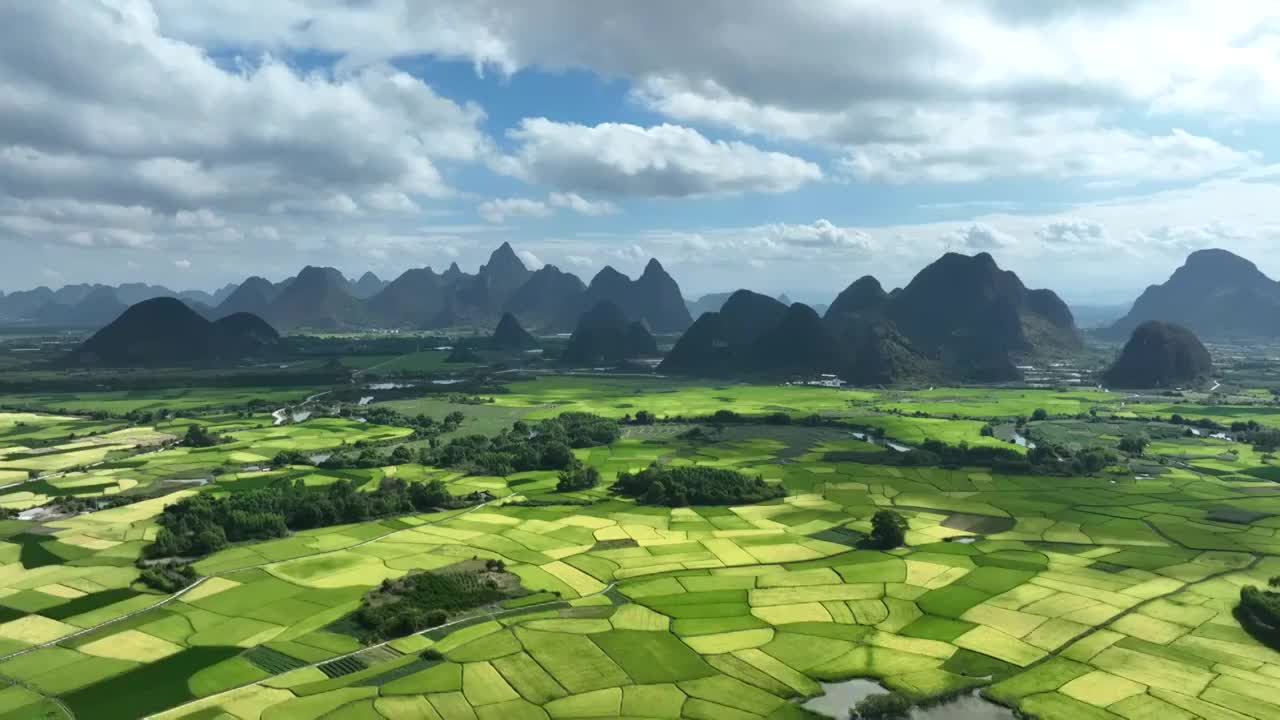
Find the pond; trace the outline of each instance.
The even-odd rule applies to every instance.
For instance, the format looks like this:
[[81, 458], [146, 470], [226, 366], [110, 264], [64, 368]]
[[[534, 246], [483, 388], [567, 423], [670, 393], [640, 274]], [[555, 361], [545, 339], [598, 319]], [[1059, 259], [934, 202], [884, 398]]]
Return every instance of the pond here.
[[[856, 679], [839, 683], [819, 683], [825, 693], [802, 704], [805, 709], [842, 720], [849, 717], [849, 709], [870, 695], [887, 693], [886, 689], [875, 681], [864, 679]], [[933, 707], [913, 709], [909, 717], [913, 720], [1015, 720], [1016, 716], [1012, 710], [983, 699], [976, 692]]]

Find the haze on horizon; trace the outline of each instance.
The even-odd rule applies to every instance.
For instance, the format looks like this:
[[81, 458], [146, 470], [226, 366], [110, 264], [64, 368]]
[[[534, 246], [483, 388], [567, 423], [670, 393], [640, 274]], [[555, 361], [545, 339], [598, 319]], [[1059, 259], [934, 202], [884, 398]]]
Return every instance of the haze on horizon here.
[[256, 273], [278, 281], [307, 264], [335, 266], [354, 278], [369, 269], [389, 280], [410, 267], [459, 265], [471, 271], [500, 243], [509, 240], [529, 267], [550, 262], [587, 277], [607, 263], [632, 276], [657, 256], [690, 296], [743, 287], [824, 303], [857, 276], [872, 273], [892, 288], [944, 251], [989, 252], [1033, 287], [1050, 287], [1075, 303], [1128, 301], [1199, 248], [1225, 247], [1280, 277], [1280, 174], [1280, 20], [1275, 4], [1253, 0], [1214, 5], [1188, 0], [813, 2], [791, 5], [724, 0], [647, 2], [345, 1], [46, 0], [0, 4], [0, 253], [0, 290], [80, 282], [145, 282], [208, 290]]

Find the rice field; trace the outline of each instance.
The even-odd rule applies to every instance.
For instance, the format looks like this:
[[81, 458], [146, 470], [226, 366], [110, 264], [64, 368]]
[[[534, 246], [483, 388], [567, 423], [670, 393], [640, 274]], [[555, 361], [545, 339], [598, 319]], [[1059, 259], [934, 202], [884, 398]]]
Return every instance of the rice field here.
[[[309, 530], [276, 540], [232, 546], [195, 564], [203, 580], [175, 598], [139, 586], [136, 561], [164, 505], [194, 492], [233, 492], [271, 481], [272, 473], [242, 469], [283, 449], [322, 450], [361, 439], [395, 438], [397, 430], [323, 418], [276, 429], [261, 418], [224, 418], [237, 442], [206, 452], [177, 448], [135, 457], [132, 466], [94, 468], [47, 481], [51, 487], [99, 494], [106, 482], [176, 490], [155, 499], [62, 520], [0, 524], [0, 677], [14, 684], [0, 691], [0, 717], [59, 717], [59, 703], [80, 718], [566, 718], [807, 718], [798, 701], [821, 693], [820, 683], [867, 677], [918, 701], [977, 689], [993, 701], [1042, 718], [1268, 718], [1280, 716], [1280, 654], [1245, 634], [1231, 613], [1241, 588], [1280, 575], [1280, 487], [1256, 473], [1270, 461], [1246, 446], [1199, 438], [1161, 440], [1148, 455], [1168, 461], [1155, 475], [1116, 469], [1091, 477], [1019, 476], [968, 468], [881, 466], [829, 460], [866, 444], [834, 427], [731, 426], [708, 441], [640, 427], [609, 447], [574, 451], [602, 473], [602, 487], [573, 494], [556, 493], [554, 472], [480, 478], [418, 465], [355, 471], [371, 487], [383, 476], [444, 480], [457, 495], [485, 488], [498, 499], [474, 508]], [[1014, 407], [1097, 402], [1090, 394], [985, 390], [952, 395], [966, 421], [876, 413], [877, 396], [810, 388], [668, 385], [652, 380], [603, 382], [596, 396], [583, 378], [557, 378], [517, 384], [497, 404], [536, 417], [564, 410], [692, 416], [722, 409], [883, 419], [892, 436], [919, 431], [954, 443]], [[500, 559], [532, 594], [433, 630], [366, 648], [343, 619], [382, 581], [475, 559]], [[616, 475], [652, 462], [739, 468], [786, 488], [786, 498], [760, 505], [678, 508], [642, 506], [607, 492]], [[906, 546], [884, 552], [858, 546], [876, 510], [892, 507], [907, 519]], [[343, 477], [329, 472], [289, 470], [317, 485]], [[165, 486], [174, 479], [202, 473], [212, 484]], [[23, 426], [29, 431], [65, 421], [46, 417]], [[50, 488], [35, 486], [23, 502], [37, 502]]]

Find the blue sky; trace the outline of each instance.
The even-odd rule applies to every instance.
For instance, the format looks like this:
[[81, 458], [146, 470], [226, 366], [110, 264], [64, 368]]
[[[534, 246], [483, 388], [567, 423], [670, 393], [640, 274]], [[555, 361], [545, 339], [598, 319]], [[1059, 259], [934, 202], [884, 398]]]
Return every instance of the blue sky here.
[[1280, 205], [1274, 202], [1280, 181], [1280, 21], [1270, 3], [1247, 0], [1216, 8], [1191, 0], [1064, 0], [1026, 5], [1000, 0], [818, 1], [797, 5], [709, 0], [700, 3], [546, 0], [533, 2], [346, 0], [52, 0], [0, 7], [0, 202], [0, 290], [86, 281], [143, 281], [209, 289], [254, 273], [281, 279], [309, 262], [392, 277], [414, 266], [475, 268], [501, 241], [511, 241], [530, 265], [554, 263], [588, 278], [606, 263], [633, 274], [658, 256], [690, 295], [746, 287], [822, 303], [863, 273], [897, 286], [944, 251], [989, 252], [1032, 285], [1052, 287], [1074, 303], [1122, 303], [1170, 273], [1192, 249], [1225, 246], [1279, 276]]

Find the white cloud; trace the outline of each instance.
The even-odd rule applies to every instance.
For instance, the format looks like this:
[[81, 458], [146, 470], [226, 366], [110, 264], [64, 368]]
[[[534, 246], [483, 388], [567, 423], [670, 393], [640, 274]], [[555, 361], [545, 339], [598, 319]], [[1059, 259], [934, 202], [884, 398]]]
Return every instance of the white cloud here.
[[590, 257], [579, 255], [569, 255], [565, 257], [566, 264], [580, 268], [588, 268], [595, 265], [595, 261]]
[[788, 192], [823, 176], [817, 164], [790, 155], [765, 151], [743, 142], [712, 141], [693, 129], [667, 124], [647, 128], [622, 123], [604, 123], [593, 126], [556, 122], [543, 118], [527, 118], [508, 134], [519, 146], [513, 155], [501, 159], [494, 165], [499, 171], [569, 193], [582, 191], [617, 196], [644, 197], [688, 197], [749, 192]]
[[179, 259], [174, 262], [174, 266], [180, 270], [187, 270], [191, 269], [192, 265], [191, 261], [184, 259]]
[[1236, 150], [1215, 140], [1175, 129], [1167, 135], [1149, 136], [1128, 131], [1102, 128], [1094, 118], [1067, 113], [1031, 119], [1006, 117], [984, 118], [978, 111], [961, 119], [940, 120], [938, 132], [927, 141], [870, 143], [854, 146], [841, 161], [841, 168], [857, 179], [901, 183], [921, 180], [935, 182], [970, 182], [1000, 177], [1078, 178], [1136, 183], [1149, 180], [1168, 181], [1193, 180], [1247, 167], [1261, 159], [1257, 153]]
[[506, 198], [486, 201], [479, 206], [477, 210], [481, 217], [489, 223], [501, 223], [511, 217], [542, 218], [549, 217], [554, 211], [543, 202], [526, 198]]
[[552, 192], [549, 196], [548, 202], [554, 207], [565, 208], [582, 215], [593, 216], [600, 216], [613, 214], [619, 211], [615, 204], [605, 201], [590, 201], [575, 193]]
[[1017, 244], [1017, 238], [984, 223], [975, 223], [966, 227], [952, 231], [944, 235], [944, 240], [949, 246], [953, 244], [958, 245], [960, 250], [979, 251], [988, 251], [1011, 247]]
[[1075, 249], [1093, 248], [1112, 244], [1112, 239], [1103, 225], [1093, 221], [1081, 219], [1064, 219], [1049, 223], [1036, 231], [1036, 237], [1045, 244], [1054, 248]]
[[769, 225], [762, 228], [763, 234], [770, 241], [778, 244], [817, 248], [856, 250], [865, 251], [871, 248], [871, 237], [867, 232], [856, 229], [838, 227], [826, 219], [820, 219], [810, 225], [777, 224]]
[[536, 270], [546, 265], [537, 255], [530, 251], [526, 250], [521, 250], [516, 252], [517, 256], [526, 267], [532, 270]]
[[[488, 140], [478, 127], [485, 114], [478, 108], [441, 97], [422, 81], [386, 65], [370, 64], [344, 72], [302, 72], [274, 57], [257, 53], [217, 62], [202, 48], [164, 35], [165, 26], [146, 0], [46, 0], [38, 3], [0, 3], [0, 213], [21, 206], [17, 221], [28, 228], [15, 237], [30, 242], [128, 246], [160, 245], [178, 241], [166, 231], [201, 235], [232, 224], [242, 228], [280, 224], [266, 218], [345, 217], [415, 211], [420, 198], [448, 197], [452, 192], [441, 169], [448, 163], [477, 161], [488, 152]], [[79, 209], [70, 215], [60, 211], [71, 204]]]
[[[1264, 122], [1280, 113], [1280, 37], [1271, 0], [1239, 0], [1226, 4], [1187, 0], [1140, 0], [1049, 2], [921, 0], [818, 0], [797, 4], [704, 0], [698, 3], [552, 0], [526, 4], [491, 0], [438, 0], [427, 5], [377, 0], [317, 8], [301, 0], [275, 2], [269, 11], [249, 0], [198, 3], [193, 0], [161, 0], [167, 24], [192, 37], [264, 48], [317, 48], [345, 54], [356, 64], [380, 57], [425, 54], [473, 61], [479, 68], [511, 73], [531, 65], [553, 70], [582, 68], [631, 81], [637, 102], [678, 122], [843, 148], [858, 177], [963, 181], [992, 177], [1142, 178], [1201, 177], [1249, 161], [1248, 153], [1177, 129], [1181, 116], [1200, 113], [1233, 125]], [[1147, 130], [1127, 129], [1122, 117], [1145, 117]]]

